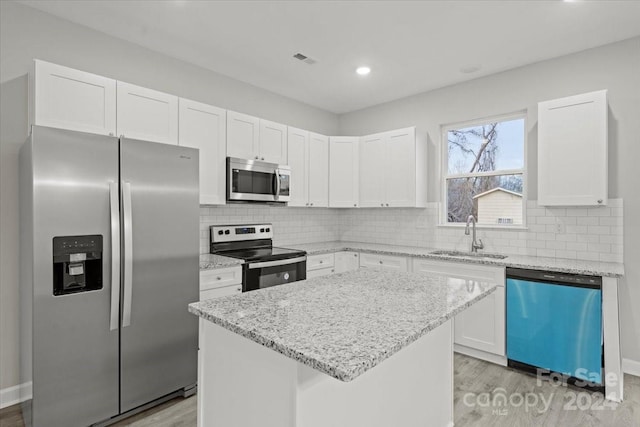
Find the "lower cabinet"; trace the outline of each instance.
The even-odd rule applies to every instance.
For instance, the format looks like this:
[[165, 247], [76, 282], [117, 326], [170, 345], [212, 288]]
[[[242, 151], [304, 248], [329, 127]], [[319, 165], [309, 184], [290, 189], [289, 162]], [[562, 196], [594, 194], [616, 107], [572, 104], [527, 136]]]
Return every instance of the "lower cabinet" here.
[[213, 298], [236, 294], [242, 292], [242, 270], [241, 266], [230, 267], [200, 271], [200, 301]]
[[360, 258], [359, 253], [355, 252], [345, 251], [335, 252], [335, 273], [342, 273], [344, 272], [358, 270], [360, 264], [359, 262]]
[[427, 272], [442, 273], [461, 278], [481, 281], [485, 279], [495, 281], [498, 285], [496, 291], [456, 316], [454, 320], [454, 348], [458, 352], [499, 364], [506, 365], [505, 330], [505, 268], [452, 262], [437, 261], [414, 258], [413, 263], [413, 272]]
[[408, 272], [408, 258], [404, 257], [387, 255], [365, 253], [361, 253], [359, 265], [361, 267], [381, 269]]
[[335, 271], [335, 258], [334, 253], [329, 253], [325, 254], [312, 255], [307, 257], [307, 279], [333, 274]]

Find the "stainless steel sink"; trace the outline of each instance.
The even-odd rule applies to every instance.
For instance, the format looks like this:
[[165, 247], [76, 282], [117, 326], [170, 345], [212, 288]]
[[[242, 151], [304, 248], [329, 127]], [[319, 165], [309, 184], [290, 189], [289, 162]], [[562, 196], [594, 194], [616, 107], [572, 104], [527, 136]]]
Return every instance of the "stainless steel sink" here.
[[496, 254], [482, 253], [465, 252], [461, 251], [443, 250], [437, 250], [430, 253], [436, 255], [440, 255], [456, 257], [486, 258], [489, 259], [503, 259], [507, 258], [507, 255]]

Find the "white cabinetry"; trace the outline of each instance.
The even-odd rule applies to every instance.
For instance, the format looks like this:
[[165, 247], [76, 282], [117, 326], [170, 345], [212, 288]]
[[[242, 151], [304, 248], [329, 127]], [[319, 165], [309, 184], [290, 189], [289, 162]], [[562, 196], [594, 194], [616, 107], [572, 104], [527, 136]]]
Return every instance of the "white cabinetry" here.
[[178, 144], [178, 97], [150, 89], [118, 81], [117, 86], [117, 134], [132, 139], [137, 139], [172, 144]]
[[198, 102], [180, 98], [179, 103], [179, 136], [178, 141], [179, 145], [199, 149], [199, 167], [200, 205], [225, 204], [226, 195], [225, 190], [225, 164], [226, 110]]
[[340, 273], [357, 270], [359, 269], [359, 253], [355, 252], [345, 251], [335, 252], [335, 272]]
[[346, 208], [358, 206], [359, 194], [358, 182], [359, 180], [359, 137], [330, 137], [329, 159], [329, 207], [342, 207]]
[[360, 207], [426, 207], [426, 148], [423, 141], [416, 139], [415, 127], [411, 127], [362, 137], [360, 144], [359, 184], [360, 188]]
[[603, 90], [575, 96], [538, 103], [538, 204], [545, 206], [605, 205], [607, 201], [607, 165], [608, 159], [607, 138], [608, 132], [607, 91]]
[[32, 89], [31, 110], [31, 122], [36, 125], [67, 129], [105, 135], [116, 135], [116, 81], [112, 79], [35, 59], [33, 76], [31, 76]]
[[335, 272], [335, 266], [334, 253], [329, 253], [325, 254], [312, 255], [307, 257], [307, 279], [324, 276], [331, 274]]
[[227, 156], [245, 159], [251, 159], [280, 164], [287, 164], [287, 127], [284, 125], [237, 112], [227, 111]]
[[496, 283], [498, 287], [494, 292], [457, 315], [454, 322], [454, 335], [455, 351], [506, 366], [505, 333], [505, 267], [496, 267], [413, 258], [413, 272], [428, 272], [445, 274], [449, 276], [461, 278], [469, 281], [469, 286], [480, 286], [475, 281], [489, 280]]
[[230, 267], [200, 271], [200, 301], [217, 297], [241, 293], [242, 291], [242, 270], [241, 266]]
[[408, 272], [408, 259], [404, 257], [378, 254], [360, 253], [360, 267], [381, 269], [399, 271], [404, 272]]
[[303, 130], [289, 127], [288, 132], [288, 163], [292, 170], [291, 187], [291, 199], [288, 206], [328, 207], [329, 153], [329, 142], [328, 137]]

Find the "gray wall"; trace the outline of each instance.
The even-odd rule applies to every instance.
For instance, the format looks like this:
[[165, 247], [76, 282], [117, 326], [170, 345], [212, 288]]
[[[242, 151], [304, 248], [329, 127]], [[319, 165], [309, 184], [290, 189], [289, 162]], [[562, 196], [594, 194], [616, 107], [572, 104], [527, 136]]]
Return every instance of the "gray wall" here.
[[338, 122], [336, 115], [163, 55], [21, 5], [1, 1], [0, 6], [0, 82], [1, 86], [0, 135], [0, 354], [0, 389], [18, 384], [18, 286], [18, 182], [17, 159], [19, 147], [27, 135], [27, 74], [34, 58], [41, 59], [106, 76], [225, 108], [242, 112], [324, 134], [336, 134]]
[[429, 154], [429, 201], [438, 201], [440, 190], [438, 145], [441, 125], [508, 113], [527, 109], [528, 141], [527, 157], [529, 200], [537, 200], [537, 102], [602, 89], [608, 89], [609, 105], [609, 197], [624, 200], [624, 257], [626, 274], [620, 284], [620, 298], [623, 357], [640, 363], [640, 263], [640, 191], [638, 187], [640, 178], [640, 37], [546, 61], [384, 104], [340, 116], [340, 133], [347, 135], [362, 135], [416, 124], [419, 133], [426, 135], [430, 143]]

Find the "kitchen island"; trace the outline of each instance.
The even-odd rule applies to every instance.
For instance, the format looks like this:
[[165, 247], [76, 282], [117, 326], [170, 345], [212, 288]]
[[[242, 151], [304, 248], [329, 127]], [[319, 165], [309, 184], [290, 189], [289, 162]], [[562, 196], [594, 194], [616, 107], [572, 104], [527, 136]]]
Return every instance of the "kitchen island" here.
[[250, 427], [391, 426], [447, 426], [453, 424], [453, 361], [452, 317], [494, 291], [497, 284], [422, 273], [403, 273], [362, 269], [354, 271], [191, 304], [189, 310], [200, 317], [200, 342], [198, 392], [198, 422], [200, 426]]

